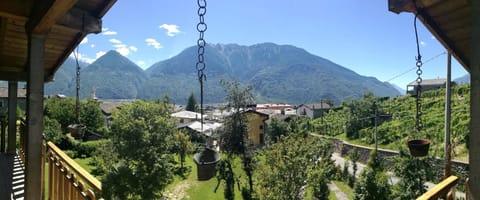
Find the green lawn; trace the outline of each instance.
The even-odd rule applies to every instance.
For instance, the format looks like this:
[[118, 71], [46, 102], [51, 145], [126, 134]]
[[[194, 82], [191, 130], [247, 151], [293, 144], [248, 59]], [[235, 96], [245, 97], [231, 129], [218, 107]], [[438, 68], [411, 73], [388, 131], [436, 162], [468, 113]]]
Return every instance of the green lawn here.
[[[213, 200], [224, 200], [223, 191], [223, 186], [221, 183], [216, 193], [214, 191], [217, 184], [217, 179], [214, 177], [207, 181], [198, 181], [196, 167], [191, 155], [186, 158], [185, 165], [191, 167], [191, 172], [188, 177], [184, 180], [177, 176], [173, 182], [169, 185], [164, 193], [168, 196], [175, 195], [176, 198], [183, 197], [182, 199], [187, 199], [196, 200], [194, 199], [202, 200], [206, 199]], [[236, 159], [235, 166], [234, 170], [236, 174], [241, 174], [244, 178], [245, 176], [240, 166], [239, 159]], [[240, 193], [236, 187], [235, 194], [235, 199], [242, 199]]]
[[93, 166], [89, 164], [91, 163], [90, 162], [92, 161], [92, 157], [89, 157], [85, 158], [78, 158], [72, 159], [84, 169], [88, 172], [91, 173], [93, 169]]

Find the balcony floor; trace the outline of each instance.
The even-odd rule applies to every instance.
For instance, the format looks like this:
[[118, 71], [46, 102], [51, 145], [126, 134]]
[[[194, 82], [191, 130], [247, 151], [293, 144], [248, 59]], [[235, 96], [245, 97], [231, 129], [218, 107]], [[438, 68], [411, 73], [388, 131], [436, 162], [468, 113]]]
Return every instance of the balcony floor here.
[[0, 199], [24, 199], [24, 167], [22, 162], [17, 155], [13, 155], [5, 154], [0, 153]]

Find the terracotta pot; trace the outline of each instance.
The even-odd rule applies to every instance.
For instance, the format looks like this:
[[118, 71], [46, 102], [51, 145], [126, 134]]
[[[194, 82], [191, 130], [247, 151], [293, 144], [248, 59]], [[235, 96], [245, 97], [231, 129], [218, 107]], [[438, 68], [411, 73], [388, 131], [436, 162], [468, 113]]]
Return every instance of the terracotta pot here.
[[428, 153], [430, 142], [430, 140], [426, 139], [418, 139], [414, 140], [411, 140], [407, 142], [410, 152], [411, 155], [415, 157], [423, 157], [427, 155]]

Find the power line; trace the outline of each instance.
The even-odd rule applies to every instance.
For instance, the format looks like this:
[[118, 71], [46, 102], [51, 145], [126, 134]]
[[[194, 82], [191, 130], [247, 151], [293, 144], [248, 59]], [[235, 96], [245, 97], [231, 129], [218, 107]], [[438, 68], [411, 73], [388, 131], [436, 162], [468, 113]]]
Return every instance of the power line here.
[[[389, 82], [410, 72], [416, 69], [417, 69], [416, 65], [415, 67], [413, 67], [404, 72], [400, 73], [401, 74], [396, 75], [385, 82]], [[441, 53], [437, 55], [430, 58], [424, 62], [422, 63], [425, 64], [433, 60], [434, 60], [442, 55], [446, 54], [445, 50], [444, 52]]]

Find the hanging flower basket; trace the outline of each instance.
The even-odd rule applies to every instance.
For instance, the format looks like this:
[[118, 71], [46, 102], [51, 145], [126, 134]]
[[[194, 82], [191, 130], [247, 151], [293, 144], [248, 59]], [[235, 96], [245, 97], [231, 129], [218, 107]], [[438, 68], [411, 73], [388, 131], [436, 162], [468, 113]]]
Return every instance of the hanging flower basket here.
[[68, 126], [68, 128], [73, 138], [74, 137], [75, 139], [79, 139], [83, 138], [86, 128], [86, 126], [82, 124], [72, 124]]
[[410, 154], [415, 157], [423, 157], [427, 155], [428, 153], [430, 142], [430, 140], [426, 139], [414, 139], [416, 140], [411, 140], [407, 142], [408, 147], [410, 151]]

